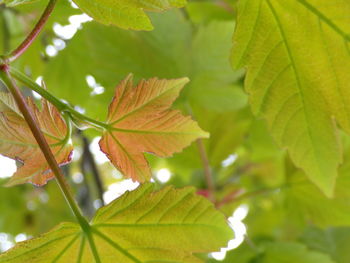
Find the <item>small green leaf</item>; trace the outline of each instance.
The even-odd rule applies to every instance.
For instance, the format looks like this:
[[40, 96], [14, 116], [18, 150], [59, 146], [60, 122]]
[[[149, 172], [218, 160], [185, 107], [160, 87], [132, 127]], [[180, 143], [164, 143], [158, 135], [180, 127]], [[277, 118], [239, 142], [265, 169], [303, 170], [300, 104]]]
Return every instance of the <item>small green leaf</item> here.
[[75, 3], [85, 12], [99, 22], [107, 25], [111, 24], [125, 29], [144, 30], [152, 30], [153, 28], [150, 20], [144, 11], [163, 11], [175, 7], [179, 8], [185, 6], [187, 0], [135, 0], [137, 1], [129, 0], [123, 0], [119, 1], [111, 0], [74, 0]]
[[212, 204], [204, 198], [195, 194], [193, 188], [187, 188], [176, 190], [171, 187], [167, 187], [157, 192], [152, 192], [153, 184], [146, 184], [133, 191], [125, 194], [110, 204], [98, 210], [91, 224], [90, 230], [96, 251], [94, 256], [86, 235], [76, 223], [62, 223], [49, 232], [39, 237], [18, 244], [12, 249], [0, 255], [0, 262], [12, 263], [67, 262], [95, 262], [97, 257], [103, 263], [128, 262], [176, 262], [180, 263], [189, 262], [202, 262], [193, 253], [216, 251], [231, 238], [232, 232], [222, 214], [216, 211]]

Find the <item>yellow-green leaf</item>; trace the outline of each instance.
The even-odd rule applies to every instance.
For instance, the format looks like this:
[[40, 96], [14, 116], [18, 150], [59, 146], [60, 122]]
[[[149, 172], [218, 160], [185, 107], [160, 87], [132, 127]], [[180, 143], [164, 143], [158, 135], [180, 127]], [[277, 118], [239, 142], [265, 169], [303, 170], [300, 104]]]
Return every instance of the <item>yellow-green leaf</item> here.
[[287, 148], [292, 159], [296, 165], [304, 170], [309, 178], [328, 196], [332, 195], [339, 165], [342, 161], [342, 152], [337, 133], [336, 121], [344, 131], [350, 132], [350, 54], [349, 50], [350, 16], [350, 1], [340, 0], [333, 1], [323, 0], [240, 0], [239, 5], [238, 25], [234, 40], [233, 63], [235, 67], [247, 66], [246, 88], [250, 96], [250, 102], [255, 113], [263, 115], [267, 119], [271, 132], [280, 145]]
[[[39, 186], [44, 185], [46, 182], [54, 177], [29, 127], [17, 107], [12, 97], [7, 93], [0, 93], [0, 154], [16, 160], [23, 164], [17, 170], [6, 185], [10, 186], [29, 182]], [[32, 99], [28, 99], [28, 105], [34, 114], [45, 137], [49, 144], [52, 151], [59, 165], [64, 164], [71, 160], [72, 146], [68, 141], [67, 127], [65, 122], [56, 108], [45, 100], [42, 100], [42, 108], [40, 111]]]
[[147, 162], [144, 156], [144, 152], [152, 153], [162, 157], [170, 157], [174, 152], [179, 152], [197, 138], [202, 137], [208, 137], [208, 134], [200, 129], [198, 125], [189, 116], [185, 117], [177, 110], [170, 110], [169, 108], [176, 98], [183, 87], [188, 81], [188, 79], [161, 80], [154, 78], [147, 80], [141, 80], [137, 86], [133, 85], [132, 77], [130, 74], [126, 79], [119, 84], [112, 102], [109, 107], [107, 123], [109, 127], [104, 134], [100, 142], [101, 149], [108, 157], [115, 166], [127, 177], [129, 177], [136, 181], [144, 182], [150, 179], [151, 173]]
[[[152, 192], [153, 184], [146, 184], [133, 191], [125, 194], [107, 206], [100, 209], [91, 223], [90, 234], [94, 244], [92, 249], [86, 235], [76, 223], [64, 223], [59, 225], [51, 231], [31, 240], [19, 243], [12, 249], [0, 256], [0, 263], [11, 263], [82, 262], [97, 262], [96, 258], [103, 263], [114, 263], [118, 262], [125, 263], [160, 263], [165, 262], [184, 263], [203, 262], [192, 253], [208, 252], [214, 251], [225, 245], [232, 236], [232, 232], [223, 215], [217, 211], [209, 201], [202, 197], [195, 194], [193, 188], [186, 188], [177, 190], [171, 187], [167, 187], [157, 192]], [[96, 252], [94, 256], [92, 250]]]
[[122, 0], [118, 1], [112, 0], [73, 0], [79, 6], [81, 10], [85, 12], [97, 21], [107, 25], [115, 25], [124, 29], [145, 30], [151, 30], [153, 27], [151, 21], [144, 11], [163, 11], [175, 7], [179, 8], [184, 6], [187, 0]]

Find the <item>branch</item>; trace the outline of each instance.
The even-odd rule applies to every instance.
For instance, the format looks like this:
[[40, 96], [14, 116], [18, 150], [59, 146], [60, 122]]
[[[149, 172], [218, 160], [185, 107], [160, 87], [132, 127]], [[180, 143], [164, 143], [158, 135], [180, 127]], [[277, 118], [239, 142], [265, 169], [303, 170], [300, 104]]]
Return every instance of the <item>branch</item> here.
[[56, 4], [57, 0], [50, 0], [47, 6], [39, 20], [33, 29], [23, 42], [13, 51], [11, 53], [7, 59], [8, 62], [11, 62], [15, 60], [21, 56], [30, 46], [36, 38], [40, 33], [44, 27]]

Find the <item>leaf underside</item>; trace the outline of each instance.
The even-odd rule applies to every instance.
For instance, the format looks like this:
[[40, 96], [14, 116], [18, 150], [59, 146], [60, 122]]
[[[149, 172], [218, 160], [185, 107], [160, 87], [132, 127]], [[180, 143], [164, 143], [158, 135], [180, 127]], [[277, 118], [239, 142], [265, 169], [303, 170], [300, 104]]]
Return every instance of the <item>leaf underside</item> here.
[[[17, 107], [12, 97], [9, 93], [0, 93], [0, 154], [18, 161], [22, 164], [7, 183], [7, 187], [28, 182], [32, 183], [39, 186], [46, 184], [46, 182], [54, 177], [29, 127]], [[32, 99], [28, 99], [28, 105], [36, 118], [43, 133], [59, 165], [67, 163], [71, 160], [72, 146], [67, 139], [67, 127], [58, 110], [45, 100], [42, 100], [42, 108], [40, 111]]]
[[100, 140], [100, 145], [101, 149], [108, 157], [115, 166], [126, 176], [131, 178], [135, 181], [144, 182], [151, 178], [151, 172], [147, 161], [144, 156], [144, 152], [152, 153], [161, 157], [170, 157], [174, 152], [179, 152], [185, 147], [199, 137], [208, 137], [208, 134], [200, 129], [196, 122], [189, 117], [184, 117], [179, 110], [170, 110], [169, 108], [179, 94], [184, 85], [188, 80], [186, 79], [162, 80], [155, 78], [140, 81], [138, 85], [134, 86], [131, 74], [116, 87], [116, 92], [112, 102], [109, 107], [107, 123], [109, 127]]
[[146, 184], [133, 191], [125, 194], [110, 204], [98, 210], [91, 224], [91, 233], [96, 252], [94, 257], [86, 236], [77, 224], [71, 223], [62, 223], [49, 232], [37, 238], [19, 243], [12, 249], [0, 255], [0, 262], [15, 263], [26, 262], [30, 263], [49, 262], [95, 262], [96, 257], [103, 263], [121, 262], [125, 263], [134, 262], [153, 263], [170, 262], [202, 262], [192, 253], [203, 252], [208, 252], [216, 250], [225, 245], [232, 235], [232, 231], [228, 226], [223, 215], [217, 211], [209, 201], [195, 194], [193, 188], [187, 188], [176, 190], [171, 187], [167, 187], [157, 192], [152, 192], [153, 184]]
[[269, 125], [271, 132], [276, 140], [282, 147], [286, 147], [294, 163], [305, 171], [310, 180], [316, 184], [326, 195], [331, 196], [334, 188], [338, 167], [342, 160], [342, 152], [337, 132], [336, 121], [343, 130], [350, 133], [350, 52], [349, 46], [350, 18], [348, 14], [350, 10], [350, 2], [345, 0], [330, 1], [326, 0], [240, 0], [239, 5], [238, 27], [234, 39], [233, 66], [238, 67], [247, 66], [246, 89], [250, 95], [250, 102], [254, 113], [265, 117]]

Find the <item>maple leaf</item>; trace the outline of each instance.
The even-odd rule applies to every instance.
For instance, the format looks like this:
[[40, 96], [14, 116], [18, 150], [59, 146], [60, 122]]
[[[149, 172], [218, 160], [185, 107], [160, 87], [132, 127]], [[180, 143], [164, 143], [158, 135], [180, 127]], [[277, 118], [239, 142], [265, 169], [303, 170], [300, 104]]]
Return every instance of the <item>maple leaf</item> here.
[[108, 263], [156, 263], [166, 262], [181, 263], [199, 263], [203, 261], [197, 257], [195, 253], [204, 253], [214, 251], [225, 245], [232, 237], [233, 233], [222, 213], [216, 210], [212, 203], [204, 198], [195, 194], [193, 188], [176, 189], [170, 186], [166, 187], [159, 191], [153, 192], [154, 185], [146, 183], [131, 192], [127, 192], [106, 206], [99, 209], [91, 222], [88, 232], [91, 237], [90, 242], [86, 233], [75, 223], [65, 222], [58, 225], [52, 230], [37, 237], [26, 241], [17, 243], [13, 248], [0, 255], [0, 263], [9, 263], [78, 262], [91, 263], [95, 262]]
[[208, 133], [202, 131], [198, 125], [189, 116], [185, 117], [177, 110], [170, 110], [169, 108], [177, 97], [184, 85], [188, 82], [187, 78], [169, 80], [153, 78], [148, 80], [141, 80], [137, 86], [133, 86], [132, 75], [130, 75], [118, 85], [116, 89], [115, 95], [109, 107], [107, 122], [109, 128], [105, 132], [100, 141], [100, 148], [108, 157], [115, 166], [126, 176], [131, 178], [135, 181], [143, 182], [150, 179], [151, 175], [150, 169], [148, 163], [143, 154], [145, 152], [152, 153], [161, 157], [170, 157], [174, 152], [179, 152], [193, 141], [200, 137], [208, 137]]
[[[348, 46], [350, 41], [350, 18], [348, 14], [350, 9], [350, 2], [346, 0], [335, 1], [321, 0], [258, 0], [254, 1], [242, 0], [237, 7], [239, 15], [235, 32], [232, 63], [235, 68], [247, 67], [247, 74], [245, 80], [245, 86], [250, 98], [253, 113], [266, 119], [272, 136], [280, 146], [287, 149], [291, 159], [297, 167], [304, 170], [309, 179], [319, 187], [328, 197], [332, 197], [338, 173], [339, 166], [343, 161], [343, 149], [339, 134], [338, 126], [346, 132], [350, 134], [350, 98], [349, 94], [350, 72], [350, 54]], [[308, 43], [301, 47], [301, 43]]]
[[[14, 174], [6, 185], [11, 186], [23, 183], [29, 182], [39, 186], [44, 185], [46, 182], [54, 177], [30, 129], [22, 115], [18, 109], [11, 95], [7, 93], [0, 93], [0, 154], [18, 161], [23, 164]], [[42, 108], [40, 111], [31, 98], [28, 98], [28, 105], [37, 120], [42, 131], [59, 165], [67, 163], [71, 160], [71, 154], [73, 149], [72, 145], [68, 142], [69, 138], [66, 124], [57, 109], [45, 100], [42, 100]]]

